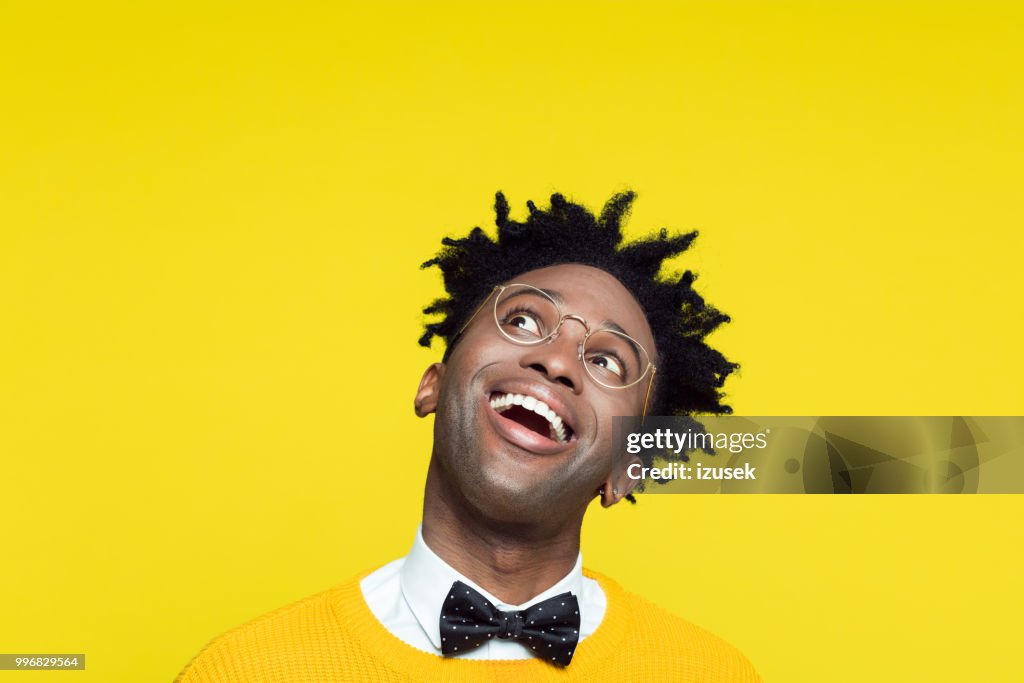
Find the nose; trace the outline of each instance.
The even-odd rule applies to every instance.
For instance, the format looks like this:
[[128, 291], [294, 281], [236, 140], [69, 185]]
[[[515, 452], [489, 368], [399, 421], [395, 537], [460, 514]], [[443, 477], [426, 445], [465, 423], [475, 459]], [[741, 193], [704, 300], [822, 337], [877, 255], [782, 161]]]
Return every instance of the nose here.
[[[522, 365], [538, 371], [554, 382], [561, 383], [577, 394], [583, 387], [583, 370], [579, 356], [579, 348], [586, 333], [586, 322], [577, 316], [567, 315], [554, 338], [548, 342], [531, 347], [522, 357]], [[577, 330], [576, 326], [569, 326], [565, 323], [571, 320], [579, 322], [582, 327]]]

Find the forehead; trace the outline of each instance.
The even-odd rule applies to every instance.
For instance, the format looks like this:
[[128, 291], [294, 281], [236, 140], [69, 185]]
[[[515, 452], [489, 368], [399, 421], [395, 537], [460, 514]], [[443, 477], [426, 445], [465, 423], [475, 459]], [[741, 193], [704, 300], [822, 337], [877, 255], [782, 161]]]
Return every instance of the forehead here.
[[607, 272], [594, 267], [580, 264], [561, 264], [526, 272], [514, 277], [505, 284], [516, 283], [528, 284], [557, 294], [563, 303], [563, 312], [583, 315], [593, 330], [613, 322], [648, 349], [654, 349], [653, 336], [643, 310], [630, 291], [616, 278]]

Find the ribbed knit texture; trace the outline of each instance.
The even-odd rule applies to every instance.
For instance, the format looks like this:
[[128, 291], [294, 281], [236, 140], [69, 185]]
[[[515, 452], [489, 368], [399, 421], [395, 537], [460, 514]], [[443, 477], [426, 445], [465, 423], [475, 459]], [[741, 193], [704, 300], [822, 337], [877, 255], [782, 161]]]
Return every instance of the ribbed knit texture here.
[[761, 680], [751, 665], [736, 649], [706, 631], [625, 590], [608, 578], [585, 569], [583, 573], [599, 582], [609, 602], [606, 614], [597, 631], [580, 643], [568, 668], [562, 669], [540, 660], [471, 660], [449, 659], [417, 650], [394, 637], [375, 618], [364, 601], [357, 578], [273, 612], [219, 636], [206, 646], [176, 679], [177, 683], [248, 683], [395, 682], [418, 681], [462, 683], [485, 681], [520, 683], [551, 681], [610, 681], [639, 680], [648, 683], [680, 683], [719, 681], [755, 683]]

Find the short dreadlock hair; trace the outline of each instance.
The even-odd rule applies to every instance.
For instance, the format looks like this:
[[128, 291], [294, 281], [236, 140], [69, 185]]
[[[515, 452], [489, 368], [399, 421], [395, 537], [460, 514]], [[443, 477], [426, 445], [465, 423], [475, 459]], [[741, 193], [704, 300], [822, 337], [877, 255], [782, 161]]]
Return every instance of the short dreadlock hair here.
[[442, 314], [440, 321], [427, 323], [419, 343], [428, 348], [435, 336], [447, 343], [443, 361], [448, 359], [459, 331], [492, 289], [525, 272], [558, 264], [576, 263], [596, 267], [616, 277], [635, 297], [645, 314], [654, 337], [658, 358], [651, 414], [687, 416], [698, 414], [731, 414], [720, 390], [727, 376], [738, 367], [705, 342], [706, 336], [731, 318], [706, 303], [692, 287], [695, 276], [689, 269], [675, 279], [657, 278], [664, 261], [685, 251], [698, 235], [697, 231], [669, 236], [666, 228], [644, 239], [624, 244], [621, 226], [636, 195], [630, 191], [617, 194], [606, 203], [599, 217], [558, 193], [551, 195], [549, 210], [541, 210], [528, 200], [529, 215], [525, 223], [509, 219], [510, 207], [503, 193], [497, 192], [495, 204], [497, 235], [494, 240], [477, 226], [464, 238], [444, 237], [439, 253], [420, 267], [439, 266], [448, 297], [437, 299], [424, 309], [426, 315]]

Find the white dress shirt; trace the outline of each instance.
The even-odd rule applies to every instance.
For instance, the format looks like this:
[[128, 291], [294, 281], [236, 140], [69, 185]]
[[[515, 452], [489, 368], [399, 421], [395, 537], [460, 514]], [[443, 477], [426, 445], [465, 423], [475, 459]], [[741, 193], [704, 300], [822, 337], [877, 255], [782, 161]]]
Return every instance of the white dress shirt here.
[[[583, 576], [581, 553], [572, 570], [554, 585], [521, 605], [511, 605], [500, 600], [447, 564], [425, 544], [420, 526], [409, 554], [382, 567], [364, 578], [360, 585], [363, 596], [370, 610], [386, 629], [400, 640], [419, 650], [441, 656], [440, 614], [442, 605], [454, 581], [461, 581], [478, 591], [497, 608], [506, 611], [522, 610], [534, 604], [568, 591], [577, 597], [580, 607], [580, 642], [592, 634], [602, 622], [607, 606], [606, 596], [597, 581]], [[516, 640], [493, 638], [477, 648], [454, 656], [466, 659], [528, 659], [532, 657], [530, 650]]]

